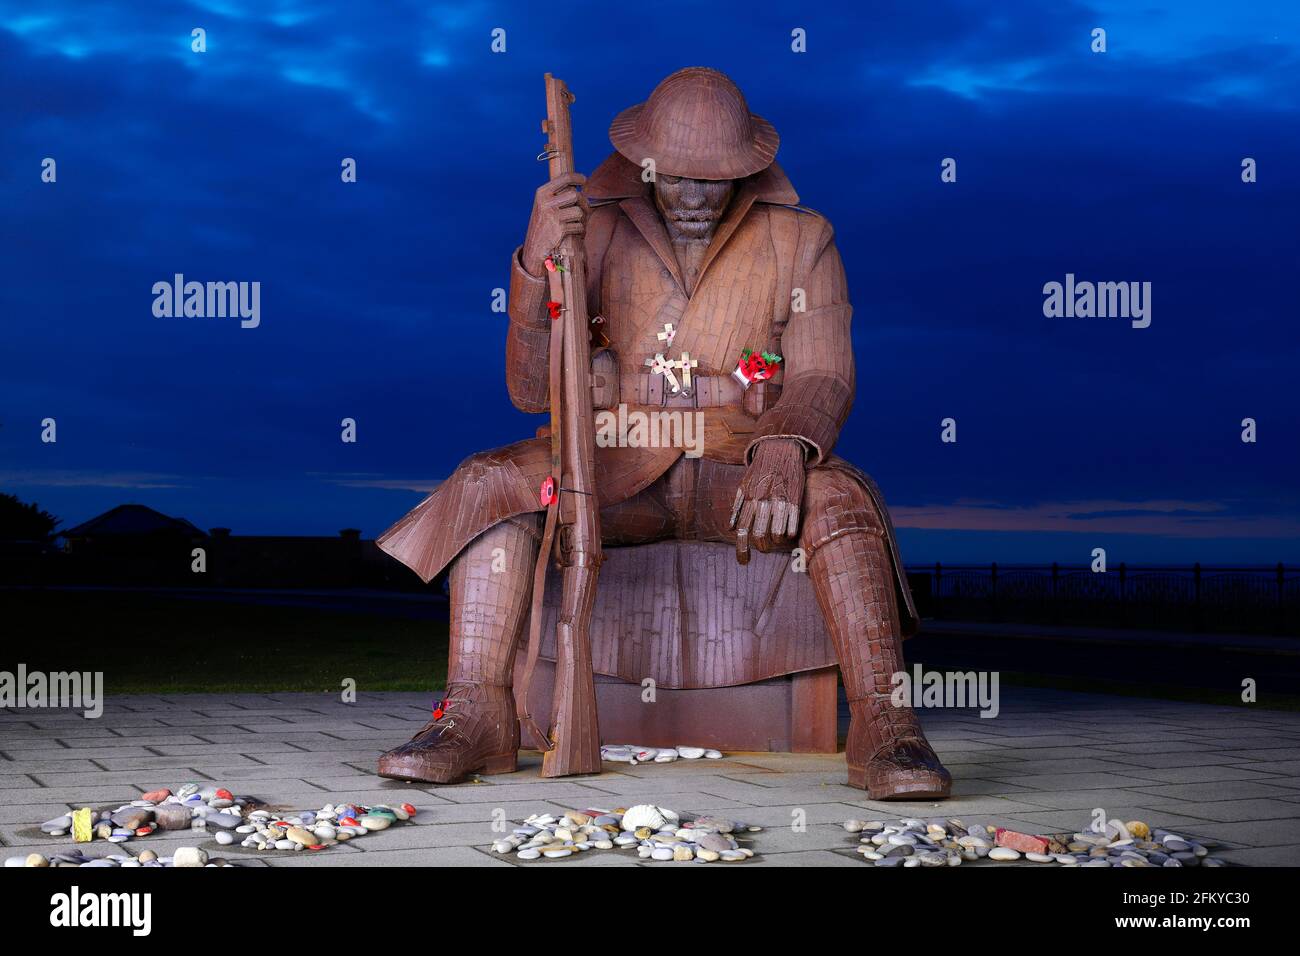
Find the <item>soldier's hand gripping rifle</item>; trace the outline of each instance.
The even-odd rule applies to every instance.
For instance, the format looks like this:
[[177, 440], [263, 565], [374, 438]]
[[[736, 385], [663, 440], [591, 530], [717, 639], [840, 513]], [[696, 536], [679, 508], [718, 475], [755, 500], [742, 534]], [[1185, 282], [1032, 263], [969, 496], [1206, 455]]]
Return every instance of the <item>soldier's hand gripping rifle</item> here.
[[[539, 496], [546, 509], [544, 532], [533, 581], [528, 658], [520, 686], [521, 728], [544, 751], [542, 777], [601, 772], [601, 762], [589, 630], [601, 553], [599, 520], [594, 485], [594, 429], [591, 392], [589, 319], [586, 304], [585, 254], [582, 236], [565, 235], [546, 262], [552, 321], [549, 350], [549, 397], [552, 459], [551, 476], [544, 482]], [[549, 741], [544, 738], [529, 714], [528, 692], [541, 641], [542, 607], [546, 572], [559, 527], [558, 556], [562, 565], [562, 594], [557, 623], [557, 656]], [[542, 127], [548, 138], [545, 152], [551, 180], [574, 171], [569, 106], [573, 99], [564, 82], [546, 74], [547, 117]]]

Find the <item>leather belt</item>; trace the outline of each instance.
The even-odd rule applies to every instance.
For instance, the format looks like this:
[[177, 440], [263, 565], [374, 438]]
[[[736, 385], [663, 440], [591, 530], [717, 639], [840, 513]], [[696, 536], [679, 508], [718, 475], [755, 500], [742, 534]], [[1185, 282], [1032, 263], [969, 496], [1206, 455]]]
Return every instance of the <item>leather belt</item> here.
[[742, 405], [744, 391], [736, 380], [730, 376], [707, 375], [693, 374], [691, 389], [681, 389], [675, 393], [667, 386], [663, 376], [655, 373], [638, 373], [635, 378], [635, 402], [644, 406], [660, 406], [674, 408], [704, 408]]
[[781, 393], [781, 385], [771, 382], [757, 382], [745, 390], [733, 376], [698, 374], [692, 376], [691, 390], [681, 389], [675, 394], [668, 388], [662, 375], [640, 371], [633, 376], [633, 403], [644, 406], [659, 406], [669, 408], [707, 408], [726, 407], [739, 408], [752, 417], [757, 417], [777, 402]]

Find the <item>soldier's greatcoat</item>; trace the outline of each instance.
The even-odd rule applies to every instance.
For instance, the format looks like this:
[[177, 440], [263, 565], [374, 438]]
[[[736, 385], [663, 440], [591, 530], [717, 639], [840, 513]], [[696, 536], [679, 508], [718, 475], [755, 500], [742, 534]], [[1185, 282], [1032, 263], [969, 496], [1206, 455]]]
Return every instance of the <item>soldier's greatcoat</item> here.
[[[853, 399], [855, 378], [846, 280], [829, 221], [798, 204], [798, 195], [777, 163], [738, 183], [734, 199], [719, 225], [697, 276], [682, 276], [664, 224], [638, 166], [615, 152], [592, 174], [584, 190], [592, 206], [585, 239], [589, 312], [603, 316], [617, 373], [603, 403], [648, 412], [676, 409], [702, 412], [705, 424], [699, 482], [728, 486], [681, 536], [723, 541], [735, 483], [756, 441], [769, 437], [799, 438], [808, 451], [809, 477], [801, 513], [800, 546], [812, 550], [829, 538], [861, 529], [884, 535], [889, 543], [904, 631], [914, 630], [916, 614], [903, 574], [888, 514], [874, 484], [863, 472], [831, 454]], [[537, 490], [550, 471], [549, 439], [539, 437], [469, 457], [434, 493], [379, 538], [380, 547], [429, 581], [474, 538], [499, 521], [542, 509]], [[526, 412], [547, 410], [547, 352], [551, 323], [546, 307], [547, 283], [524, 269], [517, 249], [512, 262], [506, 378], [512, 402]], [[683, 454], [683, 448], [596, 448], [596, 486], [602, 510], [626, 503], [664, 476]], [[693, 396], [675, 396], [643, 364], [658, 351], [675, 360], [685, 351], [698, 362]], [[742, 391], [729, 376], [745, 348], [776, 352], [784, 358], [773, 381]], [[676, 335], [668, 348], [656, 337], [671, 322]], [[607, 529], [606, 543], [630, 543]]]

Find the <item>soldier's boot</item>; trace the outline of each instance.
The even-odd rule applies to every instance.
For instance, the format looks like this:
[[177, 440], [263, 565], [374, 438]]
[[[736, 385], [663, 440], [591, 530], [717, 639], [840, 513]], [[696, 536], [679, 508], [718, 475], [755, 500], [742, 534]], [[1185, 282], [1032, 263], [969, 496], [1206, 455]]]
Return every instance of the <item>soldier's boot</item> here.
[[910, 705], [895, 706], [891, 699], [892, 675], [904, 669], [899, 621], [890, 556], [883, 538], [874, 532], [849, 532], [823, 543], [813, 551], [808, 568], [822, 612], [835, 646], [851, 714], [846, 749], [849, 785], [867, 790], [870, 800], [943, 799], [950, 795], [951, 777], [930, 746]]
[[443, 701], [427, 724], [407, 742], [381, 755], [377, 772], [384, 777], [444, 784], [456, 783], [475, 773], [498, 774], [516, 770], [519, 734], [512, 688], [514, 658], [528, 611], [532, 574], [538, 549], [536, 522], [531, 515], [502, 522], [477, 537], [453, 562], [450, 573], [450, 644], [447, 685]]

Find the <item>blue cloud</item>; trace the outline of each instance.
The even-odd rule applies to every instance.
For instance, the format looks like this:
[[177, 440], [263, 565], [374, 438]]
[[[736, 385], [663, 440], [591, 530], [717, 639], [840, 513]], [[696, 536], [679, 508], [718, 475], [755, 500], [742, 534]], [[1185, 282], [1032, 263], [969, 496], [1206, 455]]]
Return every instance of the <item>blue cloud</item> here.
[[[12, 237], [0, 266], [6, 318], [0, 361], [0, 462], [71, 521], [88, 517], [112, 496], [56, 480], [66, 474], [171, 475], [159, 510], [252, 531], [382, 530], [417, 494], [472, 451], [530, 435], [538, 421], [512, 411], [504, 396], [501, 317], [488, 310], [540, 177], [541, 73], [556, 72], [574, 88], [578, 159], [589, 169], [608, 153], [607, 123], [672, 69], [702, 62], [728, 71], [782, 134], [781, 160], [807, 203], [834, 220], [855, 303], [860, 398], [837, 450], [874, 473], [900, 507], [980, 497], [1011, 511], [1034, 501], [1262, 500], [1281, 521], [1296, 502], [1300, 412], [1291, 382], [1300, 347], [1293, 323], [1294, 225], [1278, 211], [1296, 208], [1298, 19], [1293, 4], [1062, 3], [835, 5], [791, 11], [739, 3], [646, 8], [586, 2], [564, 8], [500, 4], [190, 3], [22, 3], [0, 1], [0, 187]], [[1156, 287], [1152, 329], [1042, 318], [1040, 287], [1069, 271], [1093, 279], [1150, 279]], [[201, 280], [261, 280], [265, 318], [260, 329], [152, 317], [150, 286], [179, 272]], [[32, 440], [46, 414], [60, 418], [58, 447]], [[1247, 447], [1236, 437], [1242, 416], [1259, 418], [1261, 442]], [[356, 447], [337, 442], [338, 421], [347, 414], [361, 423]], [[939, 419], [959, 419], [958, 446], [937, 442]], [[1258, 158], [1260, 182], [1240, 183], [1241, 157]], [[958, 184], [939, 183], [941, 158], [958, 159]], [[1108, 53], [1087, 51], [1092, 27], [1108, 29]], [[790, 29], [808, 30], [808, 53], [790, 53]], [[40, 161], [58, 159], [58, 184], [40, 183]], [[339, 182], [342, 158], [357, 160], [358, 183]], [[208, 53], [190, 52], [192, 28], [207, 29]], [[490, 53], [492, 29], [507, 30], [508, 53]], [[347, 486], [318, 475], [371, 475]]]

